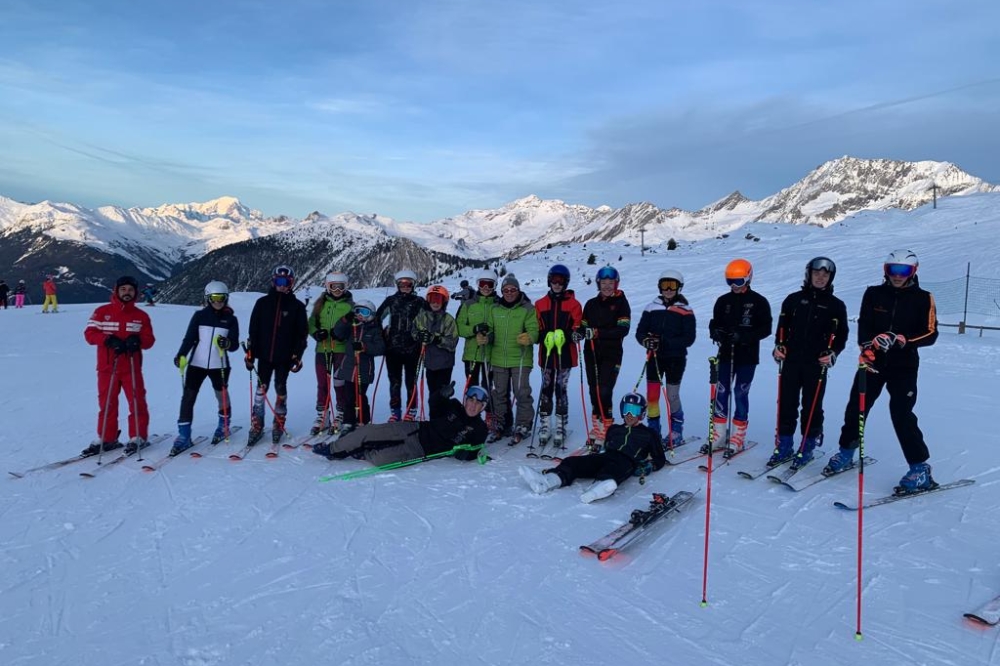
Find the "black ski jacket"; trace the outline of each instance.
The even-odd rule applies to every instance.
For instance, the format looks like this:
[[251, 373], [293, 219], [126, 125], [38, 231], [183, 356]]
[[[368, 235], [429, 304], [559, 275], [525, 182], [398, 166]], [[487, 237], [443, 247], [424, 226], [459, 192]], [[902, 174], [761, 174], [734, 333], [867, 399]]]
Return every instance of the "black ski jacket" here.
[[666, 463], [665, 456], [660, 436], [654, 431], [642, 424], [638, 424], [631, 428], [623, 424], [614, 424], [607, 429], [605, 438], [604, 449], [606, 453], [615, 452], [629, 457], [634, 460], [636, 467], [650, 457], [654, 471], [662, 468]]
[[[419, 353], [421, 344], [413, 336], [416, 315], [423, 309], [427, 308], [427, 303], [423, 298], [412, 292], [408, 294], [397, 292], [387, 297], [376, 311], [376, 320], [381, 326], [385, 326], [384, 331], [387, 347], [387, 353], [405, 355], [411, 354], [415, 356]], [[387, 327], [383, 322], [387, 316], [389, 320]]]
[[868, 287], [863, 296], [858, 322], [858, 343], [863, 346], [868, 344], [880, 333], [889, 332], [904, 336], [907, 341], [904, 347], [894, 346], [887, 352], [876, 351], [875, 369], [889, 366], [908, 367], [919, 367], [918, 347], [934, 345], [938, 336], [935, 302], [932, 294], [920, 288], [915, 275], [904, 287], [897, 289], [886, 280], [882, 285]]
[[777, 326], [775, 343], [783, 345], [786, 351], [785, 363], [813, 363], [828, 349], [839, 355], [845, 348], [849, 334], [845, 304], [828, 289], [818, 290], [809, 286], [787, 296], [782, 304]]
[[[462, 402], [458, 399], [445, 397], [436, 391], [429, 400], [431, 412], [439, 414], [432, 419], [420, 422], [419, 439], [426, 456], [447, 451], [459, 444], [479, 445], [485, 443], [489, 431], [482, 416], [469, 417]], [[474, 451], [459, 451], [454, 454], [455, 458], [461, 460], [473, 460], [479, 455]]]
[[281, 293], [272, 287], [270, 291], [256, 301], [250, 317], [248, 338], [253, 357], [257, 359], [262, 359], [273, 365], [282, 365], [290, 363], [292, 356], [302, 358], [307, 346], [308, 327], [306, 310], [303, 304], [291, 293]]
[[[729, 361], [732, 347], [736, 358], [731, 360], [737, 365], [759, 365], [760, 341], [771, 335], [773, 321], [769, 303], [762, 295], [749, 288], [743, 293], [728, 292], [719, 297], [714, 306], [713, 317], [709, 324], [709, 329], [712, 340], [718, 342], [720, 346], [718, 357], [720, 361]], [[734, 332], [738, 336], [734, 346], [730, 337]]]

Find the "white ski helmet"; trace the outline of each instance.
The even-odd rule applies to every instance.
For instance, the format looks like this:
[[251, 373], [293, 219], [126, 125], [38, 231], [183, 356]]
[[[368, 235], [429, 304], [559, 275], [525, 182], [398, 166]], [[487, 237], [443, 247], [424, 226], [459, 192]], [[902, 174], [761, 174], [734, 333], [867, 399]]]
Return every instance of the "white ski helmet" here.
[[417, 277], [415, 273], [409, 269], [405, 269], [399, 271], [395, 273], [394, 278], [394, 283], [398, 285], [401, 280], [410, 280], [415, 286], [417, 281]]
[[330, 272], [325, 276], [324, 285], [328, 290], [331, 284], [343, 284], [345, 290], [347, 289], [349, 280], [347, 274], [340, 272]]
[[662, 272], [658, 280], [658, 287], [664, 281], [669, 280], [673, 280], [679, 283], [680, 287], [678, 288], [678, 292], [683, 288], [684, 282], [683, 274], [679, 271], [671, 269], [667, 269]]
[[480, 281], [492, 281], [495, 289], [497, 281], [497, 276], [495, 272], [489, 269], [485, 269], [477, 276], [477, 288]]
[[891, 277], [902, 277], [911, 278], [916, 274], [919, 264], [918, 258], [913, 251], [906, 249], [892, 251], [886, 258], [884, 265], [884, 273], [886, 278]]
[[361, 320], [366, 322], [371, 321], [374, 319], [376, 311], [374, 304], [369, 300], [362, 299], [355, 302], [352, 310], [356, 317]]
[[211, 295], [218, 294], [222, 294], [226, 296], [226, 300], [228, 301], [229, 290], [226, 284], [220, 281], [211, 281], [205, 286], [204, 293], [205, 298], [207, 301]]

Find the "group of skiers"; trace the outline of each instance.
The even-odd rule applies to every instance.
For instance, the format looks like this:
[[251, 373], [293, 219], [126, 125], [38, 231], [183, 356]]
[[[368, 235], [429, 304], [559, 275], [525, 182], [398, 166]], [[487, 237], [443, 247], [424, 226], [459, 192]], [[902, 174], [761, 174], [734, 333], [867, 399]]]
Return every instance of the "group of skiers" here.
[[12, 288], [7, 284], [5, 280], [0, 279], [0, 308], [7, 309], [11, 295], [13, 295], [14, 301], [14, 307], [17, 309], [23, 308], [27, 288], [24, 280], [22, 279]]
[[[456, 316], [448, 314], [449, 293], [443, 285], [431, 285], [423, 298], [416, 294], [417, 275], [406, 269], [394, 274], [395, 291], [378, 307], [368, 300], [354, 300], [346, 273], [329, 272], [310, 311], [294, 296], [295, 272], [284, 264], [273, 271], [270, 291], [255, 302], [243, 348], [245, 367], [256, 376], [248, 443], [261, 439], [268, 407], [273, 417], [272, 441], [277, 444], [285, 434], [288, 375], [301, 370], [309, 336], [315, 340], [316, 414], [311, 435], [337, 434], [341, 438], [314, 446], [314, 452], [334, 459], [352, 455], [376, 462], [402, 455], [424, 456], [455, 447], [509, 439], [512, 445], [528, 438], [562, 447], [567, 437], [569, 375], [582, 360], [589, 389], [590, 417], [587, 447], [592, 455], [574, 456], [542, 474], [526, 468], [521, 473], [539, 493], [587, 477], [598, 481], [585, 495], [588, 501], [609, 495], [629, 475], [663, 466], [665, 450], [683, 444], [685, 419], [680, 393], [688, 352], [696, 337], [695, 313], [683, 294], [684, 275], [670, 268], [657, 281], [659, 295], [644, 308], [634, 335], [645, 351], [645, 395], [629, 392], [618, 404], [624, 425], [615, 425], [611, 411], [632, 315], [617, 269], [607, 265], [596, 272], [597, 294], [581, 306], [570, 286], [570, 269], [558, 263], [547, 271], [547, 293], [532, 303], [514, 275], [483, 271], [473, 293], [464, 293]], [[910, 468], [899, 484], [905, 492], [933, 487], [928, 452], [914, 414], [919, 347], [933, 344], [937, 336], [933, 297], [918, 286], [916, 255], [906, 250], [891, 253], [884, 264], [884, 283], [865, 291], [858, 323], [859, 365], [869, 371], [866, 412], [884, 388], [889, 391], [892, 421]], [[772, 356], [778, 364], [779, 396], [775, 448], [768, 465], [809, 463], [823, 436], [823, 400], [827, 373], [848, 343], [847, 308], [832, 292], [837, 268], [831, 259], [819, 256], [807, 263], [802, 287], [782, 301]], [[727, 291], [716, 300], [707, 330], [718, 348], [712, 435], [704, 450], [744, 448], [749, 417], [749, 392], [760, 357], [760, 344], [773, 333], [770, 303], [751, 287], [754, 268], [743, 258], [726, 266]], [[98, 347], [99, 438], [84, 454], [117, 448], [117, 393], [123, 387], [132, 406], [128, 447], [135, 451], [147, 444], [148, 415], [141, 375], [142, 352], [155, 342], [148, 316], [135, 307], [138, 285], [132, 277], [119, 278], [110, 304], [98, 307], [87, 326], [86, 339]], [[229, 435], [229, 353], [238, 349], [240, 330], [225, 283], [212, 281], [205, 288], [206, 306], [194, 314], [174, 361], [184, 378], [174, 455], [192, 446], [191, 423], [195, 398], [206, 376], [211, 381], [219, 407], [214, 443]], [[858, 442], [858, 394], [853, 388], [836, 452], [825, 469], [836, 473], [853, 465]], [[369, 389], [382, 373], [375, 360], [381, 356], [388, 374], [390, 411], [387, 426], [372, 426]], [[466, 380], [461, 400], [454, 399], [453, 372], [460, 338]], [[536, 361], [542, 374], [537, 406], [532, 396], [530, 377]], [[426, 378], [430, 425], [424, 425], [421, 375]], [[272, 379], [276, 390], [273, 404], [267, 396]], [[803, 437], [798, 448], [793, 444], [797, 426]]]

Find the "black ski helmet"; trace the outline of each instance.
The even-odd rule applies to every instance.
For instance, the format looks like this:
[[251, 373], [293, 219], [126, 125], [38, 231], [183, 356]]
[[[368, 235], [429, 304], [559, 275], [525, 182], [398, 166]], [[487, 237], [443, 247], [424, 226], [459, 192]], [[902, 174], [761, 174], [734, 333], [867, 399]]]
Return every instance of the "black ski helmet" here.
[[824, 256], [820, 256], [814, 258], [808, 262], [805, 268], [805, 281], [804, 286], [808, 287], [811, 286], [811, 271], [822, 270], [828, 270], [830, 277], [827, 288], [832, 290], [833, 285], [836, 272], [836, 264], [830, 259]]
[[619, 407], [620, 414], [624, 419], [626, 405], [637, 405], [642, 409], [638, 417], [641, 420], [646, 416], [647, 404], [645, 397], [638, 393], [630, 392], [621, 399]]

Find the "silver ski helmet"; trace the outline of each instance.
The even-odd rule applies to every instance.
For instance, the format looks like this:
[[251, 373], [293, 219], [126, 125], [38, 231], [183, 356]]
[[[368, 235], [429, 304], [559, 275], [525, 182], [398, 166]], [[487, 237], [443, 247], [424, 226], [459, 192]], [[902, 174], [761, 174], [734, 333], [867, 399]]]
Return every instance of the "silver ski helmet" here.
[[362, 299], [355, 302], [352, 310], [355, 316], [361, 321], [368, 322], [374, 320], [376, 311], [374, 304], [369, 300]]
[[222, 303], [228, 302], [229, 290], [226, 284], [220, 281], [211, 281], [204, 287], [204, 295], [206, 303], [218, 299], [213, 299], [213, 296], [223, 296]]

